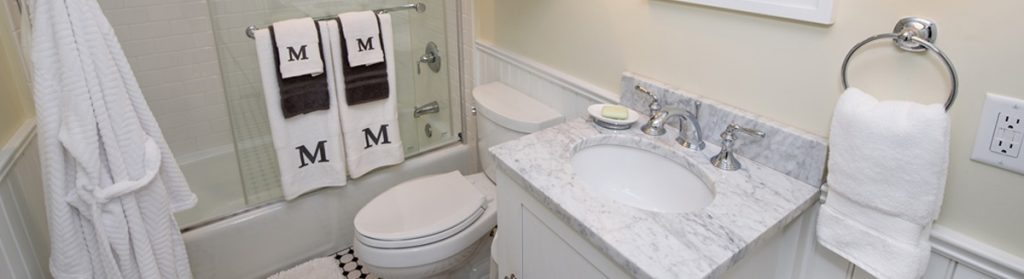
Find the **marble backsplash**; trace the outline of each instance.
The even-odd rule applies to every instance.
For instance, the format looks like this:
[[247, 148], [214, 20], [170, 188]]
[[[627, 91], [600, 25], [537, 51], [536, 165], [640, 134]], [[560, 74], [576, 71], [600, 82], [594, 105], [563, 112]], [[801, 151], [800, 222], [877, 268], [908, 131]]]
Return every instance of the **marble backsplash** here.
[[725, 104], [694, 95], [660, 82], [636, 75], [630, 72], [624, 72], [622, 78], [620, 103], [643, 114], [649, 114], [648, 106], [651, 101], [650, 97], [633, 89], [638, 84], [649, 90], [660, 99], [663, 109], [671, 111], [691, 110], [695, 99], [703, 103], [699, 117], [699, 121], [704, 133], [704, 140], [709, 143], [720, 145], [721, 139], [720, 135], [729, 123], [736, 123], [740, 126], [762, 130], [768, 135], [764, 139], [742, 136], [736, 143], [736, 154], [752, 160], [814, 186], [823, 184], [826, 163], [827, 143], [825, 139]]

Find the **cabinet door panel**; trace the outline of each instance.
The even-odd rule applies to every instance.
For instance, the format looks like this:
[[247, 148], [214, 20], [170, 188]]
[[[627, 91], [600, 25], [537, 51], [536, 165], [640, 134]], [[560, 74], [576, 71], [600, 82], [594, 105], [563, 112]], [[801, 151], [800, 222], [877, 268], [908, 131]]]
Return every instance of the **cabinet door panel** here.
[[523, 278], [607, 278], [592, 264], [556, 234], [536, 216], [524, 207], [522, 211], [522, 258]]

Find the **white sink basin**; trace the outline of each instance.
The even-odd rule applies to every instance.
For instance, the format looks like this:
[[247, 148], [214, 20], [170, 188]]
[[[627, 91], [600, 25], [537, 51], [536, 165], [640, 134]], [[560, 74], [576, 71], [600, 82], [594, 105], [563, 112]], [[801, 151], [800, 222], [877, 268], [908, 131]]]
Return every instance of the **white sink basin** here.
[[577, 181], [589, 188], [611, 199], [633, 207], [660, 212], [687, 212], [700, 209], [708, 205], [713, 200], [713, 193], [701, 178], [686, 167], [655, 153], [642, 149], [620, 145], [602, 144], [584, 148], [573, 155], [571, 163]]

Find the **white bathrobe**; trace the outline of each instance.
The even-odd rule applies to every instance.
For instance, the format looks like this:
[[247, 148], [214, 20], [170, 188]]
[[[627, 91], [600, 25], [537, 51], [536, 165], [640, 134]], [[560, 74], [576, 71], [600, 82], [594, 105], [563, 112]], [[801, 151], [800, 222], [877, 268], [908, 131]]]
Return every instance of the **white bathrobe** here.
[[38, 138], [41, 155], [51, 242], [50, 272], [57, 278], [191, 278], [185, 247], [172, 213], [194, 206], [196, 201], [170, 151], [137, 83], [111, 27], [95, 0], [32, 1], [32, 38], [33, 86], [39, 125]]

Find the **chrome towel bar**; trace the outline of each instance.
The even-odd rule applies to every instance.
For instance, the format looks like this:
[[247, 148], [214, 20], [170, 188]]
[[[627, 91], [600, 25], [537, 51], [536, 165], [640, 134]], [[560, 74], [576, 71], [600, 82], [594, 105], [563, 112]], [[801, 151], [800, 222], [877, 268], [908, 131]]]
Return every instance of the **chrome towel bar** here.
[[[373, 10], [376, 14], [388, 13], [397, 11], [410, 10], [414, 10], [419, 13], [423, 13], [426, 9], [426, 5], [422, 3], [411, 3], [408, 4], [392, 7]], [[259, 29], [256, 25], [249, 25], [245, 31], [245, 35], [251, 39], [255, 38], [254, 37], [254, 32]], [[316, 17], [312, 19], [315, 21], [327, 20], [336, 18], [338, 16], [324, 16], [322, 17]]]
[[868, 38], [858, 43], [848, 52], [843, 61], [841, 71], [841, 78], [844, 89], [849, 88], [847, 77], [847, 68], [849, 60], [856, 51], [864, 45], [875, 40], [891, 38], [898, 47], [906, 51], [919, 52], [929, 50], [937, 54], [942, 60], [947, 68], [951, 78], [951, 91], [945, 103], [945, 110], [948, 111], [956, 99], [959, 83], [957, 74], [953, 64], [946, 54], [934, 45], [937, 35], [937, 27], [935, 23], [925, 19], [914, 17], [908, 17], [900, 20], [894, 28], [893, 33], [885, 33], [876, 35]]

